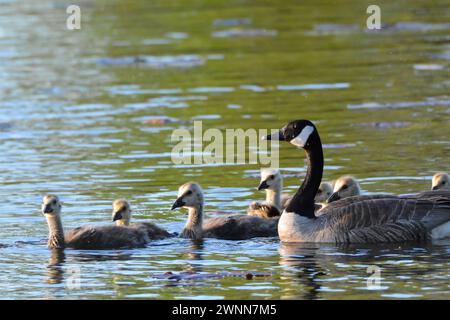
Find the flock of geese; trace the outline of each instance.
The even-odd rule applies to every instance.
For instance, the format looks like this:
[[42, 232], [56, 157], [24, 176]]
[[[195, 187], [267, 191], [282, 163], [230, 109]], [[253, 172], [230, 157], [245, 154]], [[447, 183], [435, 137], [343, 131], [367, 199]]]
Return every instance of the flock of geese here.
[[[447, 173], [437, 173], [432, 178], [432, 190], [412, 195], [398, 196], [384, 194], [368, 195], [361, 195], [359, 184], [355, 177], [344, 176], [332, 183], [322, 182], [322, 176], [324, 163], [322, 146], [318, 131], [314, 124], [308, 120], [297, 120], [289, 123], [275, 134], [264, 137], [269, 140], [287, 141], [297, 147], [305, 150], [308, 164], [306, 175], [303, 182], [295, 194], [291, 196], [282, 193], [283, 180], [279, 169], [261, 169], [261, 180], [258, 189], [266, 191], [266, 202], [253, 202], [249, 206], [246, 214], [233, 214], [204, 219], [204, 197], [201, 187], [195, 183], [187, 183], [180, 186], [177, 198], [171, 209], [188, 208], [187, 222], [179, 236], [192, 239], [212, 238], [240, 240], [256, 237], [272, 237], [277, 236], [284, 242], [372, 243], [378, 243], [414, 241], [428, 241], [450, 237], [450, 179]], [[99, 249], [113, 249], [143, 247], [153, 240], [177, 236], [151, 223], [131, 223], [131, 207], [125, 199], [114, 200], [112, 214], [115, 225], [85, 226], [64, 233], [61, 217], [61, 202], [56, 195], [47, 195], [43, 198], [42, 213], [46, 217], [49, 230], [48, 246], [52, 248]]]

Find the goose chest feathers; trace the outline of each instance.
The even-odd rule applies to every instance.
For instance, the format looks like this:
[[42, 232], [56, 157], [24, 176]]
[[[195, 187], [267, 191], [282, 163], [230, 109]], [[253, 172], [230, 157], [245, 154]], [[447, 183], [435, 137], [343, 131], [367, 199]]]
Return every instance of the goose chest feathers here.
[[294, 145], [305, 150], [308, 164], [307, 172], [304, 181], [280, 217], [278, 228], [280, 240], [286, 242], [321, 242], [344, 243], [372, 243], [418, 241], [426, 241], [443, 238], [450, 236], [450, 191], [440, 190], [402, 197], [386, 195], [371, 195], [355, 196], [335, 201], [321, 210], [322, 214], [318, 218], [314, 214], [314, 198], [321, 182], [324, 162], [321, 140], [314, 124], [307, 120], [298, 120], [289, 123], [276, 134], [267, 136], [267, 139], [275, 139], [289, 142]]
[[43, 198], [42, 209], [42, 213], [46, 217], [49, 230], [49, 234], [48, 247], [54, 249], [61, 249], [67, 247], [78, 249], [113, 249], [143, 247], [151, 240], [171, 236], [166, 231], [150, 223], [143, 223], [128, 225], [130, 218], [130, 205], [124, 200], [118, 200], [113, 203], [113, 219], [118, 225], [90, 226], [86, 226], [78, 227], [64, 234], [61, 217], [61, 204], [58, 197], [53, 195], [47, 195]]
[[177, 198], [172, 207], [172, 210], [178, 208], [183, 207], [188, 209], [188, 218], [185, 226], [180, 235], [182, 237], [194, 239], [209, 238], [213, 238], [233, 240], [240, 240], [258, 237], [270, 237], [277, 236], [277, 230], [278, 218], [265, 219], [255, 216], [240, 214], [235, 214], [224, 217], [216, 217], [203, 220], [204, 197], [201, 187], [195, 183], [186, 183], [179, 187]]

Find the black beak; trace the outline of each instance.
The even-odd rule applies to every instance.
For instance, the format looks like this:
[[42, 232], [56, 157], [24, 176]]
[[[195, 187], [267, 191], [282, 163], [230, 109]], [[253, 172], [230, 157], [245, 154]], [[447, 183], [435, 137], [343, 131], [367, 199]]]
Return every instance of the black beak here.
[[330, 203], [338, 200], [341, 199], [338, 193], [339, 192], [335, 192], [327, 199], [326, 203]]
[[178, 198], [177, 198], [175, 202], [173, 204], [171, 208], [171, 210], [173, 210], [180, 207], [183, 207], [185, 204], [182, 198], [182, 197]]
[[277, 132], [267, 136], [263, 136], [262, 139], [265, 140], [273, 140], [284, 141], [285, 139], [284, 130], [282, 129]]
[[43, 213], [52, 213], [53, 211], [52, 207], [50, 207], [52, 206], [48, 204], [46, 205], [45, 206], [43, 210]]
[[439, 190], [439, 186], [435, 185], [437, 186], [433, 186], [432, 189], [433, 191], [438, 190]]
[[121, 220], [123, 218], [122, 213], [122, 209], [117, 211], [113, 214], [113, 222], [118, 221], [116, 220]]
[[262, 181], [258, 187], [258, 190], [268, 189], [269, 187], [269, 186], [266, 181]]

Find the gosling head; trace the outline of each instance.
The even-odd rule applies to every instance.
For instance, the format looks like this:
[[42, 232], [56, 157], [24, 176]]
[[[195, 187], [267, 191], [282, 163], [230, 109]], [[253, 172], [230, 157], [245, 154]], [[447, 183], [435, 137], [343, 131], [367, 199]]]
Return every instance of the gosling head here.
[[258, 187], [258, 190], [262, 190], [267, 189], [277, 191], [281, 188], [282, 184], [282, 176], [279, 170], [277, 169], [269, 168], [265, 168], [267, 169], [261, 169], [261, 179], [260, 183]]
[[116, 224], [117, 225], [129, 225], [129, 222], [131, 218], [131, 210], [130, 205], [127, 200], [123, 199], [118, 199], [113, 202], [112, 207], [113, 205], [112, 214], [112, 219]]
[[189, 208], [198, 208], [203, 206], [203, 193], [201, 187], [196, 183], [186, 183], [179, 187], [177, 199], [172, 206], [171, 210], [182, 207]]
[[360, 188], [359, 184], [355, 178], [351, 176], [343, 176], [338, 179], [335, 183], [334, 188], [332, 195], [328, 198], [327, 203], [328, 203], [341, 199], [352, 196], [355, 196], [360, 194]]
[[439, 172], [435, 174], [432, 179], [432, 185], [431, 189], [434, 190], [450, 190], [450, 179], [448, 174], [443, 172]]
[[59, 216], [61, 212], [61, 204], [59, 198], [55, 195], [46, 195], [43, 197], [42, 204], [42, 214], [47, 217], [52, 217]]
[[275, 134], [268, 135], [265, 139], [269, 140], [273, 140], [286, 141], [298, 147], [303, 148], [307, 150], [311, 148], [312, 144], [312, 137], [318, 137], [318, 134], [316, 128], [312, 122], [308, 120], [296, 120], [289, 123], [281, 129]]
[[316, 203], [320, 203], [324, 202], [330, 197], [333, 192], [333, 189], [330, 183], [326, 182], [322, 182], [320, 185], [315, 197], [315, 199], [314, 199]]

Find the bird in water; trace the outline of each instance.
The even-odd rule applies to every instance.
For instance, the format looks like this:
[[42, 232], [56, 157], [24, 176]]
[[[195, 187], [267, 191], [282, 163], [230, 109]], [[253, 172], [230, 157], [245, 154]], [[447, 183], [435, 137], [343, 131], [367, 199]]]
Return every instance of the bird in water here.
[[193, 239], [212, 238], [235, 240], [247, 239], [257, 237], [272, 237], [277, 236], [277, 227], [278, 219], [264, 219], [259, 217], [242, 214], [234, 214], [227, 216], [223, 216], [206, 219], [204, 221], [204, 199], [203, 192], [199, 184], [190, 182], [182, 185], [178, 191], [178, 196], [172, 207], [172, 210], [182, 207], [188, 209], [188, 218], [185, 226], [180, 235], [181, 237]]

